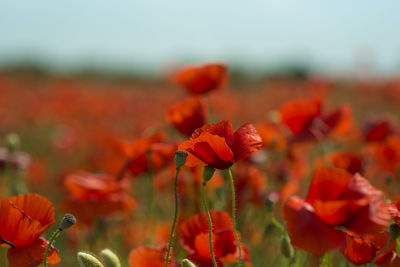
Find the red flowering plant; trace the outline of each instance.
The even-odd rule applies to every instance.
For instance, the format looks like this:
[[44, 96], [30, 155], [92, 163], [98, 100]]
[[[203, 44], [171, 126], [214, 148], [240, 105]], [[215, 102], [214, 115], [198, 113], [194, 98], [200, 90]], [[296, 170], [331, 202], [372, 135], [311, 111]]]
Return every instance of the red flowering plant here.
[[[164, 264], [165, 260], [166, 248], [157, 248], [150, 246], [140, 246], [131, 251], [128, 258], [129, 266], [132, 267], [161, 267], [165, 266]], [[170, 259], [167, 266], [170, 267], [178, 267], [179, 265], [175, 259]]]
[[227, 78], [227, 68], [224, 64], [216, 63], [211, 63], [197, 66], [187, 66], [178, 71], [173, 77], [176, 83], [177, 83], [184, 88], [191, 94], [196, 94], [194, 95], [203, 94], [221, 88], [225, 85]]
[[61, 204], [61, 208], [67, 212], [75, 214], [79, 222], [91, 227], [97, 220], [104, 219], [119, 213], [128, 215], [136, 206], [136, 201], [130, 196], [128, 191], [129, 185], [126, 180], [122, 181], [117, 181], [115, 177], [107, 174], [98, 174], [81, 171], [68, 173], [64, 179], [64, 185], [68, 193], [67, 197]]
[[[206, 213], [201, 213], [192, 216], [183, 221], [179, 227], [179, 233], [181, 245], [189, 252], [187, 258], [200, 266], [208, 267], [212, 267], [213, 263], [209, 247], [208, 230], [209, 227]], [[213, 238], [212, 240], [215, 258], [218, 266], [224, 266], [224, 264], [234, 263], [238, 260], [239, 252], [233, 231], [233, 223], [228, 213], [221, 211], [210, 211], [210, 215], [213, 223]], [[250, 260], [247, 248], [242, 245], [241, 250], [243, 251], [242, 260], [250, 265]]]
[[[383, 248], [385, 239], [384, 231], [389, 224], [389, 215], [384, 200], [382, 192], [376, 189], [364, 178], [358, 174], [352, 175], [344, 170], [335, 168], [321, 168], [314, 171], [306, 199], [304, 200], [297, 196], [290, 197], [283, 207], [283, 217], [293, 246], [307, 251], [315, 255], [319, 256], [333, 249], [340, 249], [349, 260], [357, 264], [370, 262], [373, 258], [377, 262], [383, 262], [382, 258], [387, 257], [387, 253], [392, 253], [392, 250], [380, 254], [377, 260], [379, 248]], [[361, 260], [357, 257], [365, 252], [365, 247], [374, 248], [369, 250], [370, 254]]]
[[184, 135], [189, 136], [198, 128], [199, 128], [205, 124], [207, 115], [205, 105], [202, 99], [198, 97], [193, 97], [178, 103], [173, 106], [167, 111], [166, 116], [167, 121], [173, 125], [178, 131]]
[[324, 114], [322, 112], [322, 100], [319, 98], [314, 98], [310, 99], [300, 99], [286, 102], [285, 104], [280, 107], [279, 111], [281, 118], [281, 123], [288, 127], [292, 134], [288, 141], [293, 143], [298, 142], [304, 142], [317, 140], [320, 141], [334, 131], [336, 127], [340, 125], [342, 120], [346, 118], [346, 107], [339, 108], [331, 112]]
[[220, 123], [205, 125], [195, 131], [190, 138], [179, 146], [179, 149], [187, 152], [186, 166], [192, 167], [201, 164], [207, 164], [203, 174], [202, 198], [204, 207], [208, 218], [210, 247], [211, 257], [214, 267], [216, 267], [218, 263], [214, 254], [212, 238], [213, 234], [212, 229], [212, 219], [208, 211], [207, 203], [205, 197], [204, 188], [206, 184], [212, 177], [216, 169], [225, 170], [224, 172], [229, 178], [232, 196], [232, 207], [233, 233], [239, 250], [238, 265], [241, 261], [241, 245], [236, 230], [236, 208], [235, 187], [230, 167], [236, 162], [247, 157], [249, 154], [258, 150], [263, 146], [262, 139], [253, 125], [247, 122], [243, 124], [234, 132], [230, 121], [221, 121]]
[[[51, 202], [45, 198], [37, 194], [29, 194], [25, 195], [20, 195], [9, 198], [2, 198], [0, 209], [0, 245], [9, 247], [7, 255], [9, 267], [18, 267], [37, 266], [43, 262], [46, 249], [48, 245], [48, 241], [41, 236], [55, 221], [54, 212], [54, 208]], [[47, 263], [53, 265], [60, 261], [58, 250], [51, 246], [48, 253]]]
[[120, 148], [122, 153], [126, 159], [117, 177], [118, 179], [122, 179], [124, 176], [126, 171], [129, 170], [134, 176], [138, 176], [144, 173], [159, 171], [173, 162], [174, 154], [176, 150], [176, 143], [165, 141], [165, 133], [160, 131], [149, 136], [141, 137], [131, 142], [125, 141], [120, 142]]

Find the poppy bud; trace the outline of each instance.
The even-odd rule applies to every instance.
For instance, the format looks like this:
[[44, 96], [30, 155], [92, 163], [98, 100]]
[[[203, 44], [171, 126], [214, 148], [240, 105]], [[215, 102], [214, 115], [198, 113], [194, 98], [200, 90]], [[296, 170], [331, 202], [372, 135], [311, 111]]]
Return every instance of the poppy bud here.
[[109, 249], [105, 249], [100, 252], [100, 253], [104, 262], [105, 267], [121, 267], [120, 261], [117, 255], [114, 253]]
[[212, 177], [214, 174], [215, 170], [216, 169], [212, 167], [207, 165], [208, 166], [205, 166], [203, 174], [203, 183], [205, 183], [209, 181]]
[[281, 240], [281, 244], [280, 246], [281, 252], [286, 258], [290, 259], [294, 257], [294, 250], [291, 244], [288, 236], [284, 236]]
[[60, 223], [59, 228], [62, 230], [67, 229], [76, 224], [76, 218], [71, 214], [65, 214], [63, 218]]
[[18, 150], [20, 146], [20, 139], [18, 135], [14, 133], [11, 133], [6, 136], [6, 146], [9, 151], [10, 152], [12, 153]]
[[390, 239], [393, 240], [397, 239], [398, 236], [399, 238], [400, 232], [400, 227], [395, 223], [393, 224], [392, 225], [391, 223], [389, 232], [390, 234]]
[[176, 169], [179, 169], [185, 164], [188, 153], [182, 150], [177, 150], [175, 153], [175, 157], [174, 159], [176, 167]]
[[181, 263], [182, 263], [182, 267], [197, 267], [194, 263], [187, 259], [183, 259]]
[[79, 263], [81, 267], [104, 267], [104, 265], [94, 256], [88, 253], [84, 252], [78, 252], [77, 257]]

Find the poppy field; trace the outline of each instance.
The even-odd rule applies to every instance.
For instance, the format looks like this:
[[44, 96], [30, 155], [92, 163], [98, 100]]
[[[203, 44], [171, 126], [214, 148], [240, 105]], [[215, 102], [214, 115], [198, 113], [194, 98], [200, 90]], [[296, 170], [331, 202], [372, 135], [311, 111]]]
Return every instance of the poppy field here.
[[211, 62], [178, 67], [156, 80], [139, 80], [101, 76], [45, 75], [36, 73], [0, 72], [0, 267], [69, 266], [94, 267], [143, 267], [316, 266], [328, 267], [367, 266], [400, 266], [397, 241], [400, 231], [400, 100], [400, 81], [397, 77], [374, 78], [336, 78], [318, 75], [277, 75], [262, 79], [239, 80], [227, 64]]

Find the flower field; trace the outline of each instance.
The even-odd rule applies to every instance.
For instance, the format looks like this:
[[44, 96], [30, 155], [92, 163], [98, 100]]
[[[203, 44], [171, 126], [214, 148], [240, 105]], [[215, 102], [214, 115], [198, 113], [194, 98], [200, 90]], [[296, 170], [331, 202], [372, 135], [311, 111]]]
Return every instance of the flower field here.
[[400, 79], [395, 77], [377, 78], [337, 78], [321, 76], [276, 75], [263, 79], [239, 80], [223, 62], [183, 66], [156, 80], [137, 80], [102, 76], [44, 75], [36, 73], [2, 72], [0, 78], [0, 266], [20, 267], [49, 266], [115, 267], [122, 266], [138, 267], [305, 266], [400, 266], [396, 243], [400, 232]]

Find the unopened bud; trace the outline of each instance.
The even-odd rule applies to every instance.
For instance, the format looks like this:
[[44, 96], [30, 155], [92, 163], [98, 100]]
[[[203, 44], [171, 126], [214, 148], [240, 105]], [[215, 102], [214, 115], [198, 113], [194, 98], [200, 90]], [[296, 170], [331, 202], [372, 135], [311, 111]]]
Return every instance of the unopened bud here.
[[104, 265], [94, 256], [88, 253], [84, 252], [78, 252], [77, 255], [78, 262], [81, 267], [104, 267]]
[[194, 263], [187, 259], [183, 259], [181, 263], [182, 263], [182, 267], [197, 267]]
[[105, 249], [100, 252], [100, 253], [104, 263], [105, 267], [121, 267], [120, 261], [117, 255], [114, 253], [109, 249]]
[[76, 224], [76, 218], [71, 214], [65, 214], [63, 218], [60, 223], [59, 228], [62, 230], [68, 229], [69, 228], [75, 224]]
[[179, 169], [185, 164], [188, 153], [182, 150], [177, 150], [175, 153], [175, 157], [174, 159], [176, 167], [176, 169]]
[[284, 236], [281, 240], [281, 242], [280, 246], [281, 252], [286, 258], [290, 259], [294, 257], [294, 250], [291, 244], [288, 236]]
[[213, 176], [215, 172], [215, 168], [214, 168], [210, 166], [205, 166], [203, 173], [203, 183], [205, 183], [209, 181]]
[[18, 135], [14, 133], [11, 133], [6, 136], [6, 146], [9, 151], [10, 152], [12, 153], [18, 150], [20, 146], [20, 139]]
[[391, 223], [389, 232], [390, 234], [390, 238], [393, 240], [398, 239], [396, 238], [400, 236], [400, 227], [395, 223], [393, 224], [392, 225]]

